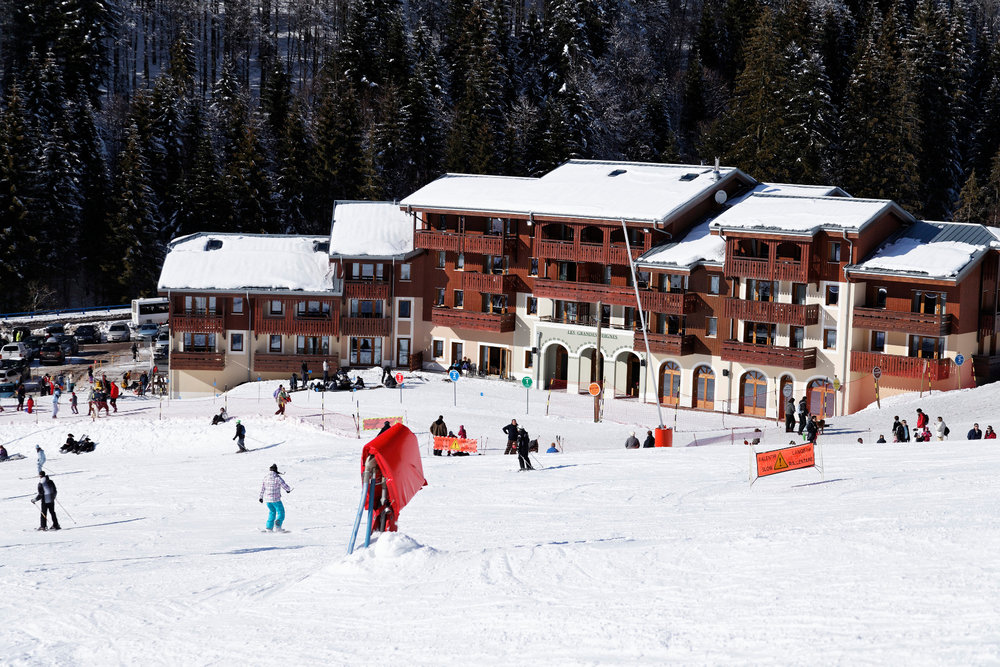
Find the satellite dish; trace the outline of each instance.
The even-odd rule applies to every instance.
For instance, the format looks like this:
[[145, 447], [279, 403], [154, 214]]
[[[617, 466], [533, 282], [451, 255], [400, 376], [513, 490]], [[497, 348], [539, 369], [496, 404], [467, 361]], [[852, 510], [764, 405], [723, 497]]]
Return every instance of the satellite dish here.
[[723, 204], [727, 201], [728, 197], [727, 193], [723, 190], [720, 190], [715, 193], [714, 198], [717, 204]]

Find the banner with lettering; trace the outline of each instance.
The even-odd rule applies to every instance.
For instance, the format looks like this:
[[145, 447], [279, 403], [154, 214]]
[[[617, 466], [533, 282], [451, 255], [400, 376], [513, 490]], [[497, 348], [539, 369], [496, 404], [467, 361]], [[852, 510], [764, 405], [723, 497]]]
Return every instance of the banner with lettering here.
[[477, 440], [473, 439], [464, 439], [455, 437], [441, 436], [434, 436], [434, 450], [457, 452], [477, 453]]
[[403, 423], [403, 417], [388, 417], [364, 418], [362, 425], [363, 430], [374, 430], [381, 429], [387, 421], [390, 425], [394, 425], [398, 423]]

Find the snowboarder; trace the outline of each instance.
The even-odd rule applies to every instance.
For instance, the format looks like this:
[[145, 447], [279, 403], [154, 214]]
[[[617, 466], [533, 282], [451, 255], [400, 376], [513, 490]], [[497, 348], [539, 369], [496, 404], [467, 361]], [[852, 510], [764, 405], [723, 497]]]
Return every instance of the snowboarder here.
[[795, 412], [796, 404], [793, 397], [789, 396], [786, 401], [785, 408], [785, 423], [786, 433], [794, 432], [796, 423]]
[[502, 431], [506, 434], [508, 439], [507, 446], [504, 453], [506, 455], [511, 455], [515, 453], [516, 449], [518, 434], [518, 427], [516, 419], [512, 419], [511, 423], [503, 428]]
[[236, 431], [233, 440], [236, 440], [238, 445], [238, 452], [246, 452], [244, 440], [246, 431], [244, 426], [242, 425], [241, 420], [236, 420]]
[[131, 347], [131, 351], [133, 356], [133, 362], [137, 362], [138, 360], [138, 347], [136, 342], [133, 342], [133, 343]]
[[291, 400], [283, 385], [280, 384], [274, 395], [278, 408], [274, 415], [285, 415], [285, 406]]
[[263, 481], [259, 499], [260, 504], [266, 501], [269, 512], [266, 528], [267, 531], [282, 532], [288, 532], [282, 526], [285, 515], [283, 504], [281, 500], [281, 490], [284, 489], [286, 493], [290, 493], [291, 489], [281, 477], [276, 464], [272, 464]]
[[[439, 415], [436, 421], [432, 423], [429, 429], [432, 436], [446, 437], [449, 431], [443, 419], [443, 415]], [[441, 456], [441, 450], [434, 448], [433, 453], [437, 456]]]
[[46, 456], [44, 450], [39, 446], [41, 445], [36, 445], [37, 459], [37, 469], [39, 474], [43, 473], [42, 472], [43, 466], [46, 461]]
[[518, 458], [520, 466], [520, 470], [533, 470], [529, 457], [530, 440], [527, 431], [522, 427], [518, 427], [517, 448]]
[[626, 441], [625, 446], [626, 449], [636, 449], [640, 448], [640, 443], [636, 436], [634, 431], [632, 431]]
[[225, 407], [220, 409], [219, 414], [213, 416], [212, 421], [212, 425], [217, 425], [217, 424], [226, 422], [228, 418]]
[[[651, 430], [647, 430], [647, 435], [643, 443], [643, 448], [651, 448], [655, 447], [655, 439], [653, 434]], [[794, 426], [794, 419], [793, 421], [793, 428]]]
[[380, 435], [391, 428], [391, 423], [387, 420], [385, 420], [383, 425], [378, 435]]
[[975, 440], [982, 439], [982, 432], [978, 424], [979, 423], [975, 423], [972, 429], [969, 430], [967, 434], [967, 440]]
[[52, 530], [60, 530], [58, 519], [55, 513], [54, 508], [57, 492], [55, 485], [41, 469], [39, 473], [40, 480], [37, 491], [37, 495], [32, 501], [32, 504], [42, 500], [40, 524], [39, 530], [44, 531], [48, 530], [46, 516], [46, 511], [51, 518], [52, 522]]
[[79, 414], [78, 407], [78, 398], [74, 390], [71, 393], [70, 402], [71, 410], [73, 414]]

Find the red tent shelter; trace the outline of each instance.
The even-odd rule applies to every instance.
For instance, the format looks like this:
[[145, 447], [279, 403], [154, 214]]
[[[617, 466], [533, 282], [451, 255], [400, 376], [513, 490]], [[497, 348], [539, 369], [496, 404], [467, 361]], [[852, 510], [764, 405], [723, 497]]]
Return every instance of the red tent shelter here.
[[[402, 424], [397, 423], [364, 446], [361, 458], [361, 470], [364, 474], [365, 462], [370, 454], [375, 456], [375, 460], [385, 480], [392, 511], [387, 518], [386, 531], [396, 530], [396, 520], [400, 512], [418, 491], [427, 484], [423, 473], [418, 441], [414, 433]], [[377, 512], [381, 514], [383, 507], [378, 507]]]

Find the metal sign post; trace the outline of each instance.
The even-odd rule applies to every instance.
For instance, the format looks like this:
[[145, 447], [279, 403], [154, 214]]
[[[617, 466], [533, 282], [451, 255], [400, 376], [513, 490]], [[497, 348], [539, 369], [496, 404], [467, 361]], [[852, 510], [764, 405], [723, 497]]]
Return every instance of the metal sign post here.
[[532, 380], [529, 376], [525, 376], [522, 380], [522, 384], [526, 390], [526, 415], [529, 411], [529, 404], [530, 388], [532, 385]]
[[457, 407], [457, 382], [460, 376], [460, 374], [457, 370], [453, 369], [449, 373], [449, 377], [453, 384], [453, 405]]
[[877, 366], [872, 369], [872, 374], [874, 378], [875, 386], [875, 395], [877, 406], [880, 410], [881, 406], [880, 403], [879, 380], [881, 376], [881, 368]]
[[403, 401], [403, 392], [402, 394], [404, 375], [400, 372], [395, 375], [395, 379], [399, 388], [400, 396], [400, 403], [404, 402]]

